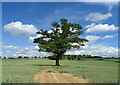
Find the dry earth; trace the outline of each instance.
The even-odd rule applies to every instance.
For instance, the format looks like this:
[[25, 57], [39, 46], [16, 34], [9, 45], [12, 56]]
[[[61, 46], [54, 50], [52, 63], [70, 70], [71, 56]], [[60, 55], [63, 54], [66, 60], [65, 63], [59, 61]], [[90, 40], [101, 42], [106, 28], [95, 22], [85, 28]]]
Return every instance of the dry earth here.
[[44, 70], [42, 71], [37, 73], [34, 77], [35, 81], [37, 81], [39, 83], [88, 83], [88, 79], [84, 79], [79, 77], [75, 77], [72, 75], [65, 73], [61, 73], [57, 71], [51, 72], [48, 71], [48, 70]]

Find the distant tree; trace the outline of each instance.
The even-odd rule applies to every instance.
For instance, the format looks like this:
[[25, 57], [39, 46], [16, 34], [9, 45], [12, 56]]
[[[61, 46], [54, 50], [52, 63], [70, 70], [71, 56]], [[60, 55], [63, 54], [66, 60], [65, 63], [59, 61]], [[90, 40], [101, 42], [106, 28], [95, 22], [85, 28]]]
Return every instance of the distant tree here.
[[22, 56], [18, 56], [18, 58], [22, 58]]
[[74, 55], [74, 58], [76, 58], [76, 55]]
[[33, 57], [36, 58], [37, 58], [37, 56]]
[[83, 54], [83, 58], [84, 57], [87, 55]]
[[13, 57], [8, 57], [8, 59], [16, 59]]
[[[53, 53], [56, 58], [56, 64], [54, 65], [59, 66], [60, 66], [59, 61], [59, 60], [61, 57], [66, 51], [71, 49], [72, 48], [80, 48], [80, 46], [84, 46], [84, 42], [88, 42], [88, 40], [83, 38], [77, 37], [82, 34], [83, 34], [82, 28], [83, 27], [78, 24], [74, 23], [68, 23], [68, 20], [63, 18], [61, 19], [60, 20], [61, 24], [58, 24], [58, 22], [52, 22], [51, 24], [54, 28], [55, 29], [51, 29], [51, 33], [50, 31], [41, 29], [41, 30], [37, 32], [37, 34], [41, 34], [42, 36], [43, 37], [39, 37], [34, 39], [34, 43], [38, 43], [39, 45], [38, 44], [39, 48], [39, 51], [41, 51]], [[73, 43], [77, 43], [78, 44], [73, 44]]]
[[69, 60], [72, 58], [68, 57], [68, 61]]
[[25, 56], [24, 56], [24, 58], [30, 58]]
[[6, 59], [5, 55], [3, 58]]
[[115, 56], [111, 57], [114, 58], [114, 57]]
[[82, 58], [78, 57], [77, 60], [80, 60]]

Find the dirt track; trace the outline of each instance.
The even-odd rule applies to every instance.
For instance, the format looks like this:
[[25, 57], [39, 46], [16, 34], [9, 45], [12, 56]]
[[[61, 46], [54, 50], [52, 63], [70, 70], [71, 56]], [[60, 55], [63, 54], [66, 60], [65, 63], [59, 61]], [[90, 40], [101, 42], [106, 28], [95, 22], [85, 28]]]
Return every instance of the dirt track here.
[[56, 71], [54, 72], [47, 72], [47, 70], [43, 70], [42, 72], [38, 72], [34, 77], [35, 81], [38, 81], [38, 83], [88, 83], [88, 80], [86, 79], [84, 79], [72, 76], [72, 75], [65, 73], [61, 73]]

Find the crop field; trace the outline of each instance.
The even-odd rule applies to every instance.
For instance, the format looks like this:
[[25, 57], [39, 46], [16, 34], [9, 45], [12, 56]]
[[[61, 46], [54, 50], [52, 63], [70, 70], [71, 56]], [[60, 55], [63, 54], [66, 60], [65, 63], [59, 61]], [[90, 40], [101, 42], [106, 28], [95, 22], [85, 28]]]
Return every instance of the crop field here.
[[67, 73], [73, 75], [77, 77], [81, 77], [85, 79], [88, 79], [90, 83], [117, 83], [118, 81], [118, 62], [113, 62], [113, 60], [106, 60], [108, 59], [102, 60], [87, 59], [79, 60], [60, 60], [60, 62], [61, 66], [54, 66], [55, 62], [54, 60], [50, 60], [46, 58], [46, 59], [37, 58], [35, 59], [3, 59], [2, 62], [2, 82], [5, 83], [36, 83], [38, 82], [34, 80], [34, 75], [46, 69], [48, 69], [49, 72], [56, 70], [62, 73]]

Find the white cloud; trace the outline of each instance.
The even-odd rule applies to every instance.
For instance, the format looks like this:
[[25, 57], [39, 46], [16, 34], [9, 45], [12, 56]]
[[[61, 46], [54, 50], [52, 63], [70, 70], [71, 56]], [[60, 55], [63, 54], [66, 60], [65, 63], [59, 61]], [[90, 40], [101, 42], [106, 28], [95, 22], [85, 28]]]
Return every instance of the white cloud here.
[[92, 43], [97, 42], [95, 41], [101, 38], [100, 36], [88, 35], [89, 36], [84, 37], [90, 41], [87, 43]]
[[104, 4], [107, 6], [108, 6], [108, 12], [110, 12], [113, 8], [114, 6], [118, 6], [118, 3], [112, 2], [113, 3], [108, 2]]
[[[35, 38], [39, 38], [44, 36], [41, 34], [39, 34], [34, 37], [30, 36], [29, 39], [30, 42], [33, 42]], [[50, 38], [46, 38], [42, 39], [48, 41]]]
[[[107, 56], [111, 57], [112, 56], [118, 56], [118, 48], [108, 46], [98, 45], [87, 45], [82, 47], [79, 49], [72, 49], [66, 52], [65, 54], [76, 55], [83, 54], [92, 55]], [[11, 46], [5, 46], [4, 45], [3, 52], [3, 56], [9, 57], [13, 57], [24, 56], [31, 57], [38, 56], [42, 57], [52, 55], [52, 53], [42, 52], [37, 51], [39, 50], [38, 46], [34, 46], [22, 47], [24, 48], [20, 47], [19, 47], [15, 49], [9, 49], [8, 47], [10, 47], [11, 48]], [[13, 46], [12, 47], [13, 48], [18, 46]], [[8, 48], [4, 48], [6, 47], [7, 47]]]
[[70, 43], [73, 45], [80, 45], [77, 43]]
[[95, 26], [97, 24], [93, 23], [90, 25], [88, 25], [83, 28], [90, 28]]
[[99, 24], [95, 25], [96, 24], [90, 24], [92, 25], [88, 25], [84, 28], [89, 28], [85, 31], [90, 33], [101, 32], [112, 31], [119, 30], [117, 29], [119, 28], [114, 25], [103, 24]]
[[90, 43], [94, 43], [99, 39], [107, 39], [112, 38], [118, 35], [118, 34], [114, 35], [107, 35], [103, 37], [99, 36], [91, 35], [86, 36], [85, 38], [88, 40], [90, 41], [85, 44]]
[[22, 22], [18, 21], [16, 22], [12, 22], [8, 24], [4, 25], [4, 27], [3, 27], [5, 31], [7, 31], [11, 33], [12, 35], [23, 36], [27, 35], [34, 34], [37, 32], [37, 28], [32, 25], [33, 24], [30, 25], [26, 24], [22, 24]]
[[111, 5], [107, 6], [109, 7], [109, 12], [112, 10], [113, 6]]
[[29, 39], [30, 42], [33, 42], [35, 38], [42, 37], [44, 36], [41, 34], [39, 34], [34, 37], [30, 36]]
[[51, 39], [52, 38], [44, 38], [43, 40], [47, 41]]
[[68, 54], [71, 55], [78, 55], [82, 54], [91, 55], [106, 56], [112, 57], [113, 56], [117, 57], [118, 55], [118, 48], [111, 47], [107, 46], [99, 45], [87, 45], [83, 47], [82, 47], [79, 49], [72, 49], [66, 52], [67, 56]]
[[8, 46], [2, 46], [3, 49], [18, 49], [20, 47], [10, 45]]
[[54, 31], [50, 30], [49, 29], [48, 33], [52, 33]]
[[107, 39], [112, 38], [118, 35], [107, 35], [102, 38], [103, 39]]
[[87, 21], [93, 21], [93, 22], [105, 20], [109, 18], [110, 17], [112, 17], [112, 14], [110, 13], [104, 14], [96, 12], [95, 13], [91, 13], [86, 16], [85, 19]]
[[[10, 57], [16, 57], [21, 56], [25, 57], [23, 56], [31, 57], [38, 56], [42, 57], [51, 55], [51, 53], [43, 52], [39, 52], [38, 49], [39, 51], [39, 47], [37, 46], [32, 46], [24, 47], [10, 46], [3, 46], [3, 56]], [[16, 49], [16, 47], [17, 47], [17, 48]]]

